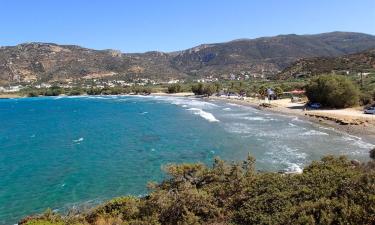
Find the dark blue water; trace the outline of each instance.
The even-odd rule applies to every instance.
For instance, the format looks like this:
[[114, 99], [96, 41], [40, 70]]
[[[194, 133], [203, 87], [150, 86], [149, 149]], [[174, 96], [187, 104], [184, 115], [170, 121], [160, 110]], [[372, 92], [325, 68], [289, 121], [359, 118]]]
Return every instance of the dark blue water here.
[[343, 134], [296, 118], [266, 113], [250, 108], [214, 101], [209, 102], [185, 98], [108, 96], [106, 97], [69, 97], [31, 98], [0, 100], [0, 224], [12, 224], [22, 217], [31, 213], [37, 213], [49, 208], [62, 211], [76, 205], [95, 204], [113, 197], [130, 194], [135, 195], [142, 195], [147, 193], [146, 185], [148, 181], [160, 181], [163, 177], [162, 166], [169, 163], [194, 162], [210, 163], [215, 155], [227, 160], [243, 160], [249, 152], [257, 158], [257, 169], [299, 171], [305, 164], [326, 154], [346, 154], [357, 159], [365, 159], [372, 145], [363, 141], [359, 138]]

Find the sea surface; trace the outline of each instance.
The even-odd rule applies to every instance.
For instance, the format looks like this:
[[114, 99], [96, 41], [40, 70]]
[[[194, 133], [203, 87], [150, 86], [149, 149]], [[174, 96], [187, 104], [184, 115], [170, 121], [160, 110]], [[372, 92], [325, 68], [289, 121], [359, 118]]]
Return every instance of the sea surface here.
[[0, 100], [0, 224], [14, 224], [23, 216], [44, 211], [49, 208], [60, 212], [73, 207], [89, 207], [114, 197], [128, 194], [139, 196], [147, 194], [147, 181], [160, 181], [163, 177], [162, 167], [168, 163], [199, 162], [210, 164], [216, 155], [228, 161], [244, 160], [249, 153], [257, 158], [257, 169], [268, 171], [301, 171], [306, 164], [327, 154], [342, 154], [361, 160], [366, 160], [370, 149], [375, 146], [357, 137], [352, 136], [294, 117], [274, 114], [247, 107], [212, 100], [206, 101], [192, 98], [164, 97], [151, 96], [147, 97], [125, 96], [83, 96], [79, 97], [53, 97], [6, 99]]

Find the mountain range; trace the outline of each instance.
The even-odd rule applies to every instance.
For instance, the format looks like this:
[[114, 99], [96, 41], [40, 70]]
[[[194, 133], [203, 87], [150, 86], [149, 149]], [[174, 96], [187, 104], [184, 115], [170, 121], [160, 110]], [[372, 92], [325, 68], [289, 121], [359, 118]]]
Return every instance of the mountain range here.
[[171, 79], [193, 79], [208, 76], [227, 78], [230, 73], [264, 74], [268, 76], [275, 75], [302, 59], [318, 57], [337, 57], [364, 51], [375, 47], [375, 36], [361, 33], [343, 32], [332, 32], [312, 35], [297, 35], [293, 34], [270, 37], [264, 37], [253, 39], [241, 39], [223, 43], [205, 44], [185, 50], [176, 52], [169, 52], [123, 53], [116, 50], [95, 50], [73, 45], [60, 45], [52, 43], [26, 43], [15, 46], [6, 46], [0, 47], [0, 85], [23, 82], [39, 82], [68, 81], [77, 79], [110, 78], [134, 79], [139, 78], [149, 78], [161, 81]]

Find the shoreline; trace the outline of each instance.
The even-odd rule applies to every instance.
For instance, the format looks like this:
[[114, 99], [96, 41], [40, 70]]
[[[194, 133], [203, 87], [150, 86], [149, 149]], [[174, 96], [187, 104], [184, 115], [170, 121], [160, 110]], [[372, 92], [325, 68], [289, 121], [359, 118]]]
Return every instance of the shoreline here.
[[[375, 145], [375, 115], [360, 115], [364, 118], [354, 118], [346, 119], [347, 115], [340, 115], [337, 111], [339, 110], [303, 110], [303, 104], [299, 103], [294, 103], [295, 107], [286, 106], [285, 104], [278, 104], [278, 100], [274, 100], [266, 107], [260, 105], [265, 102], [264, 100], [247, 98], [246, 100], [243, 100], [231, 98], [226, 98], [214, 96], [207, 97], [195, 96], [194, 93], [190, 92], [172, 93], [172, 94], [160, 92], [152, 93], [148, 96], [158, 96], [181, 97], [192, 97], [207, 100], [215, 100], [223, 102], [236, 104], [254, 108], [259, 110], [283, 115], [294, 116], [298, 118], [312, 122], [316, 124], [335, 129], [335, 130], [351, 135], [356, 136], [370, 143]], [[24, 98], [25, 97], [17, 94], [0, 94], [0, 99]], [[283, 100], [289, 100], [288, 98]]]
[[316, 124], [335, 129], [340, 132], [359, 137], [370, 143], [375, 144], [375, 115], [373, 115], [374, 119], [371, 123], [345, 124], [340, 123], [325, 113], [321, 110], [317, 113], [313, 110], [309, 111], [305, 111], [296, 109], [290, 109], [286, 107], [276, 105], [271, 102], [271, 107], [265, 107], [259, 106], [263, 101], [254, 99], [250, 101], [247, 100], [231, 99], [213, 96], [208, 99], [212, 99], [224, 102], [237, 104], [240, 105], [255, 108], [262, 111], [291, 116], [294, 116], [298, 118], [312, 122]]
[[152, 93], [151, 96], [159, 96], [182, 97], [194, 97], [209, 100], [215, 100], [223, 102], [236, 104], [254, 108], [263, 111], [284, 115], [293, 116], [303, 120], [309, 121], [315, 124], [334, 129], [339, 132], [355, 136], [375, 145], [375, 115], [362, 115], [366, 119], [361, 120], [351, 118], [352, 121], [350, 121], [342, 115], [331, 113], [329, 113], [335, 110], [310, 110], [304, 111], [301, 103], [297, 108], [291, 108], [277, 104], [276, 101], [271, 102], [270, 107], [264, 107], [260, 105], [265, 101], [257, 99], [247, 99], [245, 100], [226, 98], [214, 96], [206, 97], [198, 97], [193, 95], [195, 94], [188, 92], [184, 93], [175, 93], [171, 94], [165, 93]]

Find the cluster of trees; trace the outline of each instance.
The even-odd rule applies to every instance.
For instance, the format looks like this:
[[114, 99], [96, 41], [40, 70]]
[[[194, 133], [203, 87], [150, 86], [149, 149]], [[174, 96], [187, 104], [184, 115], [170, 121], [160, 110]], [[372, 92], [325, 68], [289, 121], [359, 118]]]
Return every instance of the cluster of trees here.
[[172, 84], [167, 87], [167, 93], [178, 93], [182, 92], [182, 88], [181, 84], [177, 84], [179, 83], [175, 84]]
[[99, 88], [93, 87], [89, 89], [86, 89], [85, 92], [89, 95], [110, 95], [129, 94], [149, 94], [153, 92], [153, 90], [151, 87], [145, 86], [132, 86], [130, 87], [111, 87]]
[[236, 224], [240, 225], [253, 224], [375, 224], [375, 219], [375, 148], [370, 154], [373, 160], [367, 163], [360, 163], [356, 161], [351, 161], [345, 157], [328, 156], [313, 162], [303, 170], [302, 174], [284, 174], [268, 172], [257, 172], [255, 168], [255, 159], [249, 156], [244, 162], [229, 164], [216, 158], [211, 168], [201, 164], [192, 164], [170, 165], [166, 166], [167, 179], [158, 184], [150, 184], [150, 195], [140, 198], [128, 196], [114, 199], [88, 212], [61, 216], [50, 211], [42, 215], [24, 219], [18, 224], [29, 225], [42, 225], [79, 224], [83, 225], [100, 224], [166, 225], [175, 224]]
[[23, 90], [23, 94], [29, 97], [46, 96], [57, 96], [63, 94], [71, 96], [76, 95], [88, 94], [89, 95], [108, 95], [129, 94], [133, 93], [136, 94], [149, 94], [153, 92], [152, 88], [147, 86], [143, 86], [121, 87], [107, 87], [101, 88], [95, 87], [84, 89], [86, 88], [73, 87], [75, 88], [63, 88], [56, 86], [51, 86], [53, 87], [38, 89], [34, 88], [30, 88]]
[[305, 86], [306, 94], [310, 102], [317, 102], [321, 104], [326, 107], [339, 108], [344, 108], [354, 106], [358, 104], [360, 96], [360, 92], [357, 86], [350, 80], [346, 77], [341, 75], [322, 75], [312, 79], [309, 84]]
[[49, 88], [35, 89], [29, 88], [23, 91], [29, 97], [36, 97], [41, 95], [44, 96], [57, 96], [66, 92], [65, 91], [63, 88], [57, 86], [53, 86]]
[[201, 95], [210, 96], [219, 91], [220, 91], [221, 87], [219, 83], [196, 83], [198, 84], [193, 84], [191, 88], [192, 92], [196, 95]]

